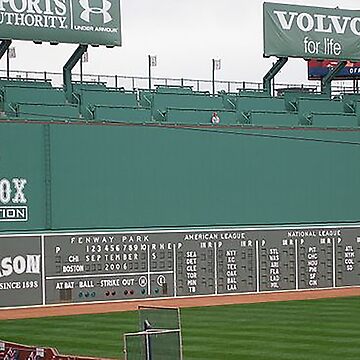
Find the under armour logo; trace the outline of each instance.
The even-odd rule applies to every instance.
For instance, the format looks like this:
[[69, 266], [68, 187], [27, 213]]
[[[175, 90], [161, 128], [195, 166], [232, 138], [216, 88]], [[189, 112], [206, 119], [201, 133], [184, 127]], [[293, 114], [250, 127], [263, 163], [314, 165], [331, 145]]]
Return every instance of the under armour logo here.
[[111, 21], [113, 19], [112, 18], [108, 11], [109, 11], [112, 5], [110, 1], [108, 0], [101, 0], [102, 2], [102, 7], [90, 7], [90, 3], [89, 5], [90, 0], [79, 0], [80, 5], [83, 7], [84, 11], [81, 13], [80, 18], [86, 22], [90, 22], [90, 14], [102, 14], [103, 18], [103, 23], [105, 24]]

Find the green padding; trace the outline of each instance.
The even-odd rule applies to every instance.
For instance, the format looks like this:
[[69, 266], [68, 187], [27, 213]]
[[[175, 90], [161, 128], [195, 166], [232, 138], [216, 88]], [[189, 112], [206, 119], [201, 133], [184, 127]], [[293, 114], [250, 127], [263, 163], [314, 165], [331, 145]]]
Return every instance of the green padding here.
[[[215, 110], [199, 110], [191, 109], [193, 110], [184, 109], [180, 109], [168, 108], [166, 118], [168, 123], [189, 124], [212, 124], [211, 120]], [[220, 121], [219, 125], [236, 124], [237, 115], [235, 111], [222, 110], [220, 111], [216, 111]]]
[[359, 126], [358, 117], [354, 114], [355, 115], [345, 114], [335, 114], [317, 113], [313, 113], [311, 117], [311, 122], [312, 126], [321, 127], [345, 127], [354, 128]]
[[343, 102], [341, 101], [330, 100], [324, 99], [299, 99], [297, 104], [298, 112], [301, 116], [301, 114], [306, 114], [311, 112], [338, 113], [342, 113], [343, 111]]
[[62, 89], [56, 88], [47, 88], [24, 86], [5, 86], [3, 90], [4, 110], [8, 115], [13, 115], [13, 111], [12, 109], [16, 103], [23, 103], [42, 104], [46, 105], [51, 104], [65, 104], [66, 102], [64, 93]]
[[322, 94], [312, 94], [307, 92], [295, 91], [290, 91], [286, 90], [285, 92], [284, 90], [283, 96], [285, 104], [285, 109], [289, 111], [297, 111], [298, 107], [298, 101], [302, 99], [315, 100], [325, 100], [329, 101], [329, 99], [328, 95]]
[[150, 109], [125, 107], [120, 107], [98, 106], [94, 106], [92, 110], [93, 112], [93, 116], [94, 120], [101, 121], [117, 122], [138, 123], [143, 123], [151, 121], [151, 113]]
[[285, 111], [284, 105], [284, 101], [282, 98], [266, 97], [256, 98], [258, 97], [248, 97], [242, 96], [236, 98], [236, 107], [237, 111], [241, 112], [256, 111]]
[[185, 94], [192, 94], [193, 92], [192, 87], [190, 86], [168, 86], [160, 85], [156, 87], [156, 92], [159, 93], [164, 93]]
[[254, 90], [249, 90], [237, 89], [240, 91], [235, 95], [238, 97], [248, 97], [263, 98], [267, 98], [272, 97], [266, 92]]
[[359, 108], [358, 103], [360, 100], [360, 94], [345, 94], [343, 95], [344, 111], [346, 113], [354, 113], [358, 112]]
[[[310, 128], [305, 130], [259, 130], [242, 128], [232, 128], [227, 135], [226, 129], [201, 129], [103, 125], [98, 126], [80, 125], [51, 125], [51, 191], [53, 229], [62, 229], [187, 226], [204, 225], [216, 226], [231, 225], [338, 222], [359, 220], [360, 204], [356, 191], [360, 183], [360, 154], [358, 146], [338, 143], [342, 141], [360, 142], [360, 131], [323, 131]], [[13, 133], [18, 148], [22, 138]], [[328, 140], [338, 142], [322, 142], [321, 139]]]
[[146, 108], [152, 108], [153, 100], [153, 94], [151, 91], [145, 90], [141, 90], [139, 93], [139, 105]]
[[221, 110], [223, 106], [222, 98], [217, 96], [213, 97], [209, 95], [205, 95], [203, 94], [199, 95], [191, 94], [193, 95], [181, 94], [161, 94], [153, 93], [153, 114], [154, 120], [163, 121], [162, 116], [158, 113], [165, 113], [167, 108], [197, 109], [214, 109]]
[[99, 82], [74, 82], [72, 83], [73, 91], [74, 93], [78, 93], [79, 91], [83, 89], [86, 90], [106, 90], [106, 87], [105, 83]]
[[24, 79], [20, 78], [10, 79], [9, 80], [2, 78], [0, 78], [0, 89], [2, 89], [6, 86], [11, 86], [20, 87], [18, 86], [24, 87], [28, 86], [31, 87], [50, 88], [52, 87], [51, 82], [50, 80]]
[[92, 114], [88, 111], [90, 107], [96, 105], [124, 106], [130, 106], [137, 107], [137, 97], [135, 92], [128, 92], [121, 90], [114, 90], [116, 89], [108, 90], [99, 90], [79, 89], [80, 101], [80, 111], [83, 116], [88, 119]]
[[34, 123], [23, 124], [9, 123], [0, 123], [1, 165], [1, 173], [0, 177], [9, 179], [16, 178], [21, 178], [26, 179], [27, 183], [24, 189], [24, 194], [26, 198], [26, 204], [21, 204], [28, 207], [28, 222], [0, 222], [0, 228], [2, 231], [7, 230], [23, 230], [27, 231], [41, 229], [45, 229], [46, 204], [45, 167], [44, 163], [45, 159], [44, 133], [46, 125], [42, 125]]
[[225, 109], [232, 110], [236, 109], [236, 96], [231, 95], [226, 93], [221, 93], [221, 95], [223, 102], [223, 108]]
[[[240, 89], [238, 93], [234, 93], [220, 92], [220, 94], [223, 100], [223, 104], [224, 108], [229, 109], [235, 109], [237, 102], [239, 98], [244, 99], [249, 99], [249, 98], [254, 99], [253, 102], [250, 100], [250, 107], [252, 107], [260, 102], [264, 101], [266, 102], [269, 98], [271, 103], [274, 98], [267, 93], [261, 91], [257, 91], [243, 90]], [[267, 110], [266, 106], [261, 108], [262, 109], [254, 108], [252, 109], [245, 105], [246, 109], [242, 109], [242, 111], [259, 110]], [[284, 106], [280, 104], [280, 108], [277, 107], [273, 109], [274, 105], [270, 105], [272, 110], [279, 110], [284, 110]], [[246, 103], [247, 100], [240, 100], [240, 103]], [[277, 103], [277, 97], [275, 101]]]
[[294, 127], [299, 124], [298, 117], [296, 114], [292, 114], [287, 112], [251, 112], [250, 117], [251, 124], [255, 125], [266, 126], [279, 126]]
[[36, 104], [16, 104], [16, 112], [17, 116], [23, 119], [30, 120], [42, 120], [42, 121], [70, 119], [79, 119], [79, 113], [78, 106], [74, 105], [62, 104], [52, 104], [48, 105]]

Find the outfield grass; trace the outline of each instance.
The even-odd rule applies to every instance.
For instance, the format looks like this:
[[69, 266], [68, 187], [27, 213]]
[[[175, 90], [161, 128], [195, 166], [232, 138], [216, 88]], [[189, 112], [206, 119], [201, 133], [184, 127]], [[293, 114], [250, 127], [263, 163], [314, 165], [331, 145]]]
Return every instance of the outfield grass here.
[[[239, 305], [185, 309], [181, 310], [183, 332], [184, 354], [185, 360], [223, 360], [283, 360], [358, 360], [360, 356], [360, 298], [340, 298], [334, 299]], [[128, 312], [107, 314], [20, 320], [0, 321], [0, 339], [34, 345], [43, 345], [55, 347], [62, 353], [121, 358], [122, 346], [122, 332], [137, 331], [137, 313]]]

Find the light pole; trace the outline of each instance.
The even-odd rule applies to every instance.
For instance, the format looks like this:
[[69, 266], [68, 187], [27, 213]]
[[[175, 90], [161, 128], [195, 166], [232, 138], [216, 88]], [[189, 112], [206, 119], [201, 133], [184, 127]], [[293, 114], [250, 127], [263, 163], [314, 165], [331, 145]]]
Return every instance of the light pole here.
[[15, 47], [9, 47], [7, 51], [7, 79], [11, 78], [10, 77], [10, 59], [12, 58], [16, 58], [16, 51]]
[[149, 85], [149, 89], [150, 91], [152, 86], [151, 75], [151, 68], [157, 66], [157, 56], [148, 55], [148, 77]]
[[216, 71], [221, 69], [221, 59], [212, 59], [212, 94], [215, 95], [215, 73]]
[[81, 58], [80, 61], [80, 81], [82, 84], [83, 80], [83, 63], [87, 63], [89, 60], [88, 52], [85, 52]]

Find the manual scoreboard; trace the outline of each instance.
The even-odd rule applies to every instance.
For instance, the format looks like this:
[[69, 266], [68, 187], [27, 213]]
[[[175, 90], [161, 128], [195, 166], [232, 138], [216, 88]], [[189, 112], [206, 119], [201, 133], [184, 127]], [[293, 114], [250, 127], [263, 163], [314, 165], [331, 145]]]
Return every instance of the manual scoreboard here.
[[297, 290], [360, 286], [360, 227], [329, 226], [321, 227], [274, 228], [205, 230], [178, 230], [58, 234], [22, 235], [4, 235], [0, 237], [0, 307], [8, 307], [138, 299], [186, 297], [200, 295], [217, 295], [292, 290]]

